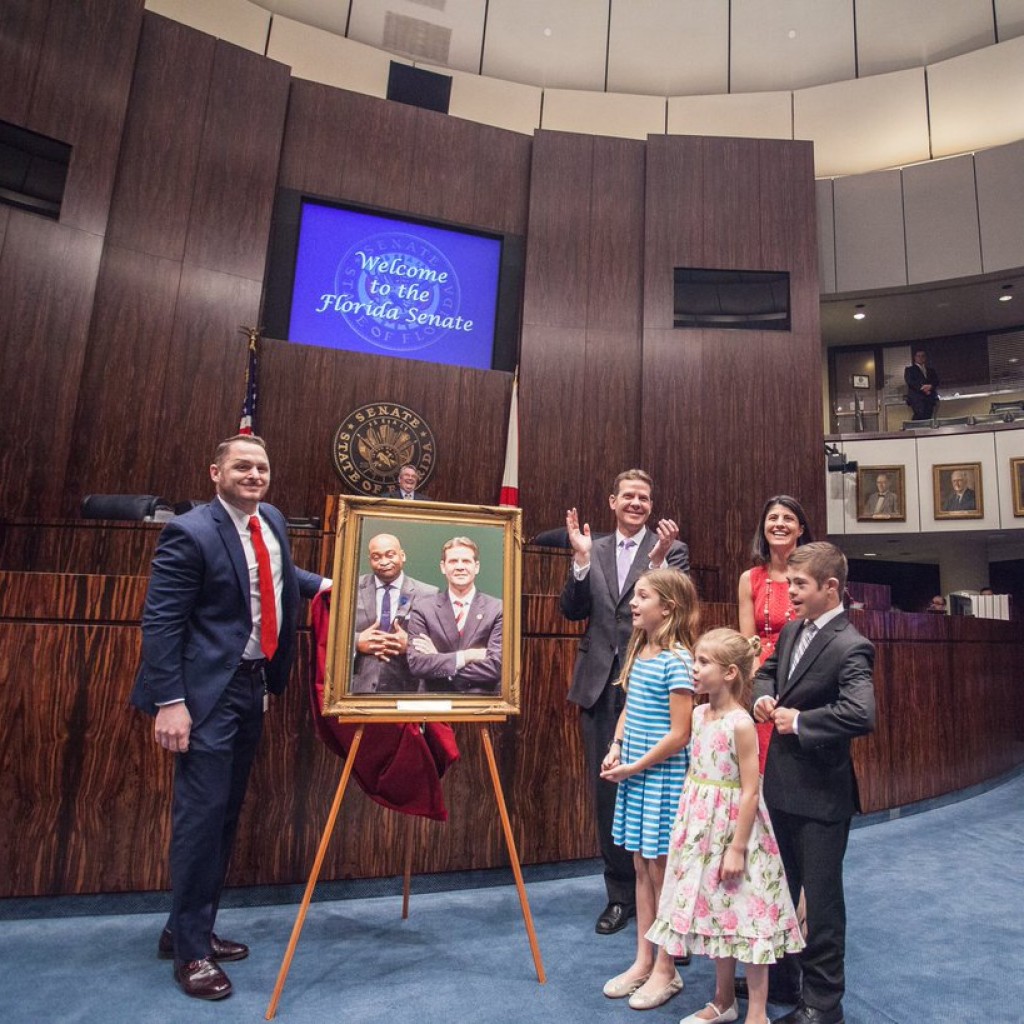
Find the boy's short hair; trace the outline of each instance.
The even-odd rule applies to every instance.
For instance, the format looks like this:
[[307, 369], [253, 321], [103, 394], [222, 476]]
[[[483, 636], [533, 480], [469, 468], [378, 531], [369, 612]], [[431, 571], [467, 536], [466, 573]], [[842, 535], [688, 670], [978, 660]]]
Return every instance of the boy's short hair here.
[[632, 468], [619, 473], [614, 480], [611, 493], [613, 496], [618, 494], [622, 482], [626, 480], [637, 480], [646, 483], [653, 493], [653, 481], [650, 475], [644, 470], [637, 468]]
[[838, 582], [838, 590], [840, 595], [844, 594], [846, 585], [848, 569], [846, 557], [840, 549], [830, 542], [813, 542], [796, 548], [787, 560], [787, 566], [804, 568], [809, 576], [814, 579], [819, 586], [823, 586], [829, 578], [835, 578]]

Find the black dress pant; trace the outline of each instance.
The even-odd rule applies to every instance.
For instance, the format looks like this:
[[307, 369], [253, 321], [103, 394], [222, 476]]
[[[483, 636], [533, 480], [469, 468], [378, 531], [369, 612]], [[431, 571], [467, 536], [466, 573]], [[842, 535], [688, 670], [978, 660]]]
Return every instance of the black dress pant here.
[[170, 861], [173, 907], [167, 924], [174, 938], [175, 958], [178, 963], [207, 958], [211, 950], [211, 936], [254, 756], [262, 732], [264, 691], [263, 672], [240, 669], [232, 678], [211, 714], [191, 729], [188, 752], [176, 755], [173, 792]]
[[[600, 778], [601, 763], [607, 754], [622, 709], [625, 703], [625, 691], [609, 682], [604, 688], [598, 700], [591, 708], [580, 708], [581, 729], [588, 773], [594, 782], [594, 807], [598, 841], [604, 864], [604, 876], [608, 901], [621, 903], [631, 907], [635, 905], [635, 872], [632, 853], [612, 842], [612, 827], [617, 790], [617, 785]], [[618, 678], [617, 663], [613, 670], [612, 679]]]
[[798, 957], [786, 957], [780, 963], [780, 972], [786, 980], [784, 984], [795, 986], [802, 970], [801, 999], [807, 1006], [824, 1011], [833, 1009], [841, 1002], [845, 989], [845, 942], [846, 914], [843, 881], [843, 863], [849, 835], [850, 820], [821, 821], [768, 808], [779, 846], [791, 897], [795, 907], [802, 887], [805, 895], [807, 916], [807, 945]]

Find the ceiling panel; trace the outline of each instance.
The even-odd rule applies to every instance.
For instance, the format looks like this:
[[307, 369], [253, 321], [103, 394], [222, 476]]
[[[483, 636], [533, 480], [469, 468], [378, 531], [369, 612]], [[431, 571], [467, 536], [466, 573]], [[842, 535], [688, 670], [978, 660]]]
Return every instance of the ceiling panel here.
[[855, 77], [853, 0], [788, 0], [784, 3], [766, 3], [762, 0], [731, 0], [732, 17], [731, 92], [775, 91], [801, 88], [839, 80], [851, 79]]
[[996, 43], [991, 0], [858, 0], [856, 10], [858, 73], [861, 77], [933, 63]]
[[[345, 36], [348, 23], [350, 0], [257, 0], [260, 6], [271, 12], [341, 36]], [[207, 0], [198, 0], [211, 7], [216, 5]]]
[[507, 80], [546, 87], [600, 91], [604, 89], [609, 10], [607, 0], [575, 0], [571, 3], [552, 3], [547, 0], [488, 0], [482, 73]]
[[998, 38], [1000, 42], [1024, 35], [1024, 0], [994, 0]]
[[611, 28], [608, 51], [608, 87], [609, 91], [667, 96], [726, 93], [728, 89], [728, 4], [710, 3], [705, 0], [654, 0], [642, 3], [629, 0], [611, 0]]
[[479, 72], [486, 4], [483, 0], [352, 0], [348, 34], [352, 39], [413, 58], [429, 60], [442, 66], [474, 73]]
[[418, 67], [450, 74], [453, 80], [449, 108], [450, 115], [472, 121], [531, 135], [540, 125], [541, 100], [544, 92], [538, 88], [445, 69], [417, 63]]

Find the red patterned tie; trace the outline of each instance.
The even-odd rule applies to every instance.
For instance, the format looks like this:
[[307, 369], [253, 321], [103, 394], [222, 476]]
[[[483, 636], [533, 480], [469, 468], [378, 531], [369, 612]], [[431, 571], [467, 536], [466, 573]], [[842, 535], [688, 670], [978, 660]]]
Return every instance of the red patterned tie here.
[[268, 660], [272, 658], [278, 646], [278, 629], [273, 577], [269, 553], [262, 534], [261, 525], [257, 516], [251, 516], [248, 523], [257, 564], [261, 612], [260, 640], [263, 653]]
[[453, 600], [453, 604], [456, 610], [456, 622], [457, 630], [461, 636], [465, 622], [468, 603], [457, 600]]

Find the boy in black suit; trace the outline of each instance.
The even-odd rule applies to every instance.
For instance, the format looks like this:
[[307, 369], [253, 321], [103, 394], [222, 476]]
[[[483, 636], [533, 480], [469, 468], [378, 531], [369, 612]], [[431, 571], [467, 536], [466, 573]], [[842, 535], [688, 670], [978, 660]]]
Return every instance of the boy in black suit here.
[[[774, 1024], [844, 1024], [841, 1000], [845, 989], [844, 962], [846, 921], [842, 869], [852, 814], [860, 809], [850, 750], [851, 738], [871, 732], [874, 726], [873, 645], [850, 624], [842, 605], [847, 573], [846, 557], [832, 543], [816, 542], [797, 548], [788, 560], [789, 595], [798, 618], [784, 627], [776, 649], [754, 679], [754, 719], [775, 722], [764, 773], [764, 798], [774, 826], [794, 903], [803, 887], [807, 908], [807, 946], [798, 960], [802, 973], [798, 1006]], [[795, 991], [800, 973], [792, 957], [779, 965], [784, 978]]]

